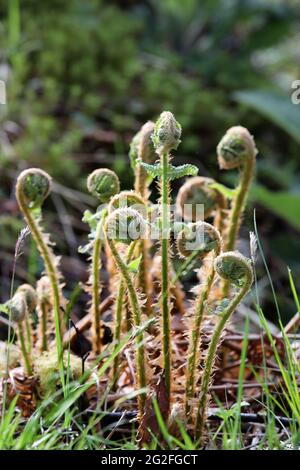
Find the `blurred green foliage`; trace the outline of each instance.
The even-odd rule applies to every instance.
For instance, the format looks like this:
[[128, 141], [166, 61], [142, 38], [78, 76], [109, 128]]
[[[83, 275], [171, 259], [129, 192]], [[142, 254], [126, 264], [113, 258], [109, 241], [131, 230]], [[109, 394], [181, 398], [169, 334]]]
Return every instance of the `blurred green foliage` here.
[[[200, 159], [207, 168], [213, 162], [215, 145], [227, 127], [238, 122], [248, 125], [253, 132], [259, 134], [263, 121], [243, 107], [237, 106], [232, 98], [232, 92], [245, 88], [274, 87], [265, 68], [255, 64], [255, 54], [275, 47], [292, 36], [300, 14], [298, 4], [291, 1], [247, 0], [203, 0], [128, 1], [78, 0], [57, 0], [38, 2], [34, 0], [1, 0], [1, 23], [2, 63], [8, 67], [9, 100], [8, 117], [19, 126], [14, 146], [16, 157], [41, 166], [69, 184], [79, 171], [80, 162], [71, 156], [74, 151], [81, 152], [84, 138], [89, 139], [95, 129], [114, 130], [118, 135], [112, 146], [107, 148], [108, 153], [126, 153], [129, 138], [147, 118], [154, 118], [163, 109], [170, 109], [182, 124], [185, 136], [181, 152], [187, 158]], [[92, 142], [88, 148], [93, 152], [99, 143]], [[1, 161], [6, 159], [2, 150]]]

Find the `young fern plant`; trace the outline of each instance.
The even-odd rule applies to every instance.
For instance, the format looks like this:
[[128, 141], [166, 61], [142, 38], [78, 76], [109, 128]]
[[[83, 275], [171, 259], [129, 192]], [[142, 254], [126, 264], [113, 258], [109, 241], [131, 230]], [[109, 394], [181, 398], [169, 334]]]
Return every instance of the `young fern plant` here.
[[[231, 251], [235, 249], [236, 240], [238, 235], [245, 206], [249, 190], [253, 177], [257, 151], [253, 137], [246, 128], [240, 126], [236, 126], [229, 129], [221, 140], [217, 147], [218, 160], [220, 168], [225, 170], [238, 169], [240, 173], [239, 183], [236, 189], [232, 203], [228, 223], [228, 230], [224, 239], [224, 251]], [[226, 279], [222, 284], [222, 292], [223, 296], [228, 296], [229, 288], [229, 283]]]
[[201, 327], [207, 302], [215, 276], [214, 261], [215, 257], [219, 255], [221, 250], [221, 238], [217, 229], [208, 223], [202, 222], [198, 222], [185, 227], [179, 234], [177, 240], [177, 248], [182, 257], [187, 258], [192, 251], [196, 252], [199, 259], [205, 263], [210, 254], [207, 267], [206, 265], [204, 271], [206, 276], [204, 285], [201, 288], [196, 298], [194, 306], [194, 317], [189, 344], [186, 372], [186, 384], [185, 407], [185, 412], [188, 420], [191, 421], [191, 410], [190, 401], [194, 398], [195, 386], [195, 379], [197, 367], [200, 348], [200, 339]]
[[[146, 122], [134, 137], [131, 143], [129, 155], [133, 171], [135, 176], [134, 189], [144, 200], [146, 205], [150, 207], [149, 198], [149, 185], [151, 181], [145, 169], [140, 163], [153, 164], [157, 158], [151, 137], [154, 130], [155, 124], [151, 121]], [[153, 292], [150, 273], [150, 255], [151, 243], [150, 239], [141, 239], [137, 247], [136, 252], [137, 257], [142, 254], [137, 279], [137, 284], [145, 298], [145, 304], [143, 309], [149, 317], [152, 312], [152, 298]]]
[[149, 194], [149, 184], [150, 180], [144, 167], [139, 163], [143, 162], [150, 165], [154, 163], [157, 157], [151, 137], [154, 131], [155, 125], [153, 121], [149, 121], [144, 124], [140, 130], [133, 138], [130, 145], [129, 157], [131, 162], [131, 165], [135, 176], [134, 187], [135, 191], [141, 195], [146, 200], [148, 200]]
[[23, 292], [16, 292], [14, 296], [6, 304], [9, 312], [11, 320], [17, 325], [17, 329], [18, 341], [20, 348], [23, 360], [26, 373], [28, 376], [32, 376], [32, 360], [29, 348], [26, 344], [24, 324], [26, 320], [28, 313], [26, 301], [25, 296]]
[[[147, 223], [139, 212], [130, 208], [116, 209], [107, 217], [104, 228], [106, 239], [112, 254], [125, 283], [128, 293], [129, 300], [132, 312], [132, 316], [133, 326], [137, 329], [141, 327], [142, 321], [142, 312], [139, 298], [133, 283], [131, 275], [127, 265], [122, 258], [117, 247], [117, 243], [122, 243], [129, 246], [137, 240], [146, 235], [147, 229]], [[143, 340], [144, 335], [141, 331], [136, 337], [136, 353], [137, 389], [143, 389], [146, 387], [146, 361]], [[138, 395], [138, 407], [139, 419], [143, 415], [145, 404], [145, 393]]]
[[169, 407], [171, 403], [171, 358], [170, 327], [170, 282], [169, 278], [170, 264], [170, 203], [170, 182], [168, 174], [170, 157], [170, 151], [177, 148], [180, 142], [181, 130], [181, 126], [170, 112], [163, 112], [156, 123], [153, 135], [153, 142], [160, 159], [160, 168], [161, 172], [160, 179], [161, 229], [161, 258], [162, 262], [161, 295], [163, 333], [163, 357], [167, 399]]
[[[224, 219], [227, 212], [227, 200], [221, 192], [214, 188], [216, 182], [211, 178], [199, 176], [195, 176], [186, 180], [179, 190], [176, 200], [176, 212], [183, 221], [194, 222], [203, 220], [213, 219], [212, 225], [217, 229], [222, 237], [224, 228]], [[197, 251], [192, 251], [181, 267], [178, 275], [179, 275], [192, 267], [198, 256]]]
[[196, 175], [198, 170], [195, 166], [187, 164], [176, 167], [170, 164], [171, 157], [170, 151], [177, 148], [180, 142], [181, 131], [181, 127], [171, 112], [165, 111], [160, 116], [155, 125], [152, 137], [155, 150], [159, 158], [159, 162], [153, 165], [142, 162], [140, 163], [152, 178], [158, 178], [160, 191], [160, 226], [161, 270], [161, 296], [160, 300], [161, 304], [162, 320], [163, 348], [163, 362], [168, 409], [170, 409], [171, 399], [171, 354], [170, 331], [170, 259], [171, 255], [170, 242], [170, 182], [175, 179], [190, 175]]
[[64, 373], [62, 338], [65, 328], [62, 309], [63, 299], [61, 288], [61, 275], [58, 268], [59, 261], [53, 252], [52, 245], [48, 234], [44, 232], [40, 222], [41, 210], [42, 204], [49, 194], [51, 190], [51, 178], [47, 173], [39, 169], [33, 168], [24, 171], [20, 174], [17, 180], [16, 191], [16, 195], [18, 203], [44, 262], [47, 274], [51, 287], [52, 300], [55, 323], [55, 330], [57, 354], [61, 381], [64, 389], [65, 381]]
[[26, 305], [27, 310], [27, 314], [25, 317], [25, 324], [27, 340], [27, 347], [30, 355], [33, 347], [34, 339], [34, 334], [32, 321], [32, 317], [35, 311], [37, 304], [37, 297], [36, 293], [34, 289], [31, 285], [27, 284], [20, 285], [15, 293], [19, 293], [23, 294]]
[[[101, 251], [103, 243], [103, 226], [107, 214], [107, 210], [102, 208], [99, 212], [96, 213], [97, 216], [95, 224], [95, 228], [92, 235], [93, 239], [92, 244], [91, 270], [89, 280], [89, 287], [91, 287], [91, 294], [92, 300], [90, 310], [92, 321], [92, 325], [91, 329], [92, 335], [92, 347], [94, 355], [97, 356], [101, 353], [101, 331], [100, 308], [100, 302], [101, 288], [100, 279], [101, 257]], [[97, 198], [100, 204], [107, 204], [113, 196], [120, 191], [120, 184], [117, 175], [112, 171], [108, 169], [97, 169], [88, 176], [87, 185], [89, 192]]]
[[[116, 210], [130, 208], [136, 210], [146, 219], [147, 215], [147, 207], [145, 201], [140, 195], [140, 194], [134, 191], [123, 191], [114, 196], [111, 200], [108, 207], [108, 213], [111, 214]], [[122, 275], [121, 276], [118, 285], [115, 306], [115, 321], [114, 336], [115, 348], [117, 348], [121, 340], [122, 320], [122, 313], [123, 313], [126, 288], [125, 282]], [[132, 259], [136, 251], [137, 243], [142, 241], [141, 239], [131, 242], [127, 250], [125, 263], [128, 266]], [[119, 354], [114, 358], [113, 371], [114, 383], [116, 383], [119, 375]], [[145, 293], [141, 288], [141, 293], [144, 297]], [[141, 262], [139, 262], [138, 271], [139, 272]]]
[[217, 349], [222, 337], [222, 334], [227, 323], [239, 304], [250, 290], [253, 282], [253, 272], [251, 262], [237, 251], [226, 252], [216, 257], [214, 265], [217, 273], [221, 278], [226, 280], [238, 289], [230, 302], [218, 316], [218, 321], [214, 329], [207, 353], [204, 368], [201, 379], [200, 395], [199, 397], [196, 422], [195, 433], [196, 438], [200, 439], [200, 443], [203, 444], [205, 419], [209, 394], [209, 389], [213, 370], [216, 359], [216, 355]]

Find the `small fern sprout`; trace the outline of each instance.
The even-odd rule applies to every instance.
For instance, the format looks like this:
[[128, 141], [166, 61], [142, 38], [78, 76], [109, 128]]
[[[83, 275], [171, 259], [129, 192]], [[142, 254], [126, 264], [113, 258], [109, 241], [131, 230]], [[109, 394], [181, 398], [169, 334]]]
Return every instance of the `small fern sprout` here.
[[[218, 160], [220, 168], [226, 170], [235, 169], [239, 169], [240, 173], [240, 179], [238, 187], [236, 189], [230, 212], [229, 219], [228, 233], [226, 235], [226, 241], [224, 245], [224, 251], [230, 251], [234, 250], [236, 241], [240, 227], [241, 221], [253, 175], [257, 151], [254, 140], [247, 129], [241, 126], [237, 126], [229, 129], [221, 140], [217, 148]], [[228, 296], [229, 283], [226, 280], [223, 284], [223, 295]]]
[[169, 154], [173, 149], [177, 149], [180, 143], [181, 131], [181, 126], [176, 120], [173, 114], [169, 111], [165, 111], [161, 113], [159, 118], [155, 124], [154, 130], [152, 136], [152, 140], [157, 153], [159, 155], [166, 153]]
[[16, 292], [14, 296], [6, 304], [8, 309], [9, 315], [11, 320], [17, 324], [18, 334], [18, 340], [20, 347], [25, 367], [26, 372], [30, 377], [32, 374], [32, 368], [30, 352], [27, 350], [24, 331], [24, 322], [28, 313], [27, 308], [25, 296], [23, 292]]
[[[137, 285], [145, 299], [145, 303], [143, 306], [143, 311], [149, 316], [152, 310], [151, 300], [152, 296], [152, 288], [150, 274], [149, 242], [149, 237], [140, 239], [135, 249], [134, 254], [137, 259], [141, 254], [141, 259], [139, 265], [138, 273], [136, 281]], [[122, 191], [111, 199], [108, 209], [109, 213], [117, 209], [130, 207], [136, 210], [147, 220], [148, 218], [148, 210], [147, 203], [139, 193], [135, 191]]]
[[104, 204], [109, 202], [112, 197], [120, 191], [120, 183], [118, 178], [116, 174], [111, 170], [104, 168], [94, 170], [88, 177], [87, 182], [87, 187], [89, 192], [98, 199], [99, 203]]
[[[117, 243], [123, 243], [127, 245], [134, 243], [139, 239], [146, 235], [147, 229], [147, 224], [141, 214], [133, 209], [130, 208], [126, 209], [117, 209], [108, 216], [106, 220], [104, 229], [107, 241], [110, 247], [111, 251], [128, 291], [128, 295], [131, 308], [134, 327], [140, 327], [142, 319], [142, 312], [139, 299], [130, 274], [128, 267], [122, 258], [117, 247]], [[137, 382], [138, 389], [146, 387], [145, 356], [143, 342], [143, 333], [139, 333], [136, 338], [137, 345], [136, 356]], [[145, 399], [145, 395], [139, 395], [138, 400], [139, 415], [141, 417], [144, 412]]]
[[[91, 293], [92, 301], [91, 306], [92, 326], [91, 330], [92, 334], [92, 341], [93, 353], [98, 356], [101, 352], [101, 333], [100, 310], [100, 298], [101, 292], [100, 279], [101, 257], [103, 226], [107, 212], [103, 209], [96, 226], [93, 242], [91, 271], [89, 279], [89, 284], [91, 287]], [[98, 200], [102, 204], [107, 204], [113, 196], [120, 191], [120, 184], [117, 176], [113, 171], [106, 169], [97, 169], [88, 176], [87, 183], [87, 188]]]
[[[144, 164], [152, 165], [157, 160], [157, 155], [151, 137], [153, 133], [155, 125], [153, 121], [147, 121], [142, 127], [138, 133], [134, 137], [131, 143], [129, 155], [131, 161], [131, 165], [135, 176], [134, 187], [135, 191], [143, 197], [146, 205], [149, 205], [149, 185], [152, 179], [148, 177], [147, 172], [143, 165]], [[141, 239], [136, 250], [137, 257], [142, 254], [137, 281], [138, 286], [145, 297], [146, 301], [143, 309], [148, 316], [152, 314], [152, 297], [153, 291], [150, 274], [150, 257], [151, 243], [150, 239]]]
[[134, 185], [135, 191], [139, 193], [144, 198], [148, 199], [148, 183], [147, 172], [140, 163], [143, 162], [149, 164], [153, 164], [157, 157], [151, 137], [154, 130], [155, 124], [151, 121], [146, 122], [138, 133], [134, 137], [130, 145], [129, 158], [130, 156], [131, 165], [135, 175], [135, 181]]
[[[176, 211], [185, 221], [194, 222], [204, 219], [205, 220], [211, 217], [214, 217], [214, 226], [221, 231], [222, 225], [223, 212], [226, 208], [226, 199], [218, 190], [211, 187], [215, 182], [212, 178], [198, 176], [190, 178], [181, 186], [176, 199]], [[199, 209], [203, 208], [203, 212]]]
[[29, 313], [33, 313], [35, 311], [37, 304], [37, 295], [35, 289], [29, 284], [22, 284], [17, 290], [17, 292], [23, 293], [28, 311]]
[[[111, 200], [108, 207], [108, 213], [110, 214], [117, 210], [130, 208], [135, 210], [141, 214], [141, 216], [147, 219], [147, 207], [143, 198], [135, 191], [123, 191], [114, 196]], [[124, 306], [125, 288], [124, 280], [121, 276], [117, 290], [117, 294], [115, 306], [115, 327], [114, 340], [117, 345], [120, 340], [122, 321], [122, 314]], [[142, 254], [142, 258], [139, 264], [137, 279], [137, 284], [140, 289], [141, 293], [145, 298], [145, 305], [142, 306], [142, 310], [148, 312], [146, 308], [148, 302], [151, 302], [150, 289], [147, 289], [148, 284], [144, 284], [144, 274], [141, 270], [141, 265], [144, 265], [143, 260], [143, 251]], [[139, 256], [141, 250], [137, 249], [138, 247], [137, 242], [141, 243], [145, 241], [144, 236], [140, 240], [136, 240], [136, 243], [131, 243], [127, 249], [126, 260], [127, 265], [132, 260], [133, 255]], [[119, 356], [117, 356], [114, 362], [114, 366], [113, 370], [115, 379], [118, 376]], [[151, 273], [148, 271], [147, 276]]]
[[17, 290], [17, 294], [18, 292], [23, 293], [27, 309], [28, 315], [26, 315], [25, 322], [26, 332], [28, 345], [28, 349], [30, 353], [32, 349], [34, 340], [34, 336], [31, 316], [34, 314], [37, 304], [37, 296], [35, 290], [31, 285], [27, 284], [22, 284]]
[[61, 276], [58, 269], [58, 261], [53, 252], [52, 245], [49, 240], [49, 235], [44, 232], [40, 222], [40, 212], [42, 204], [49, 194], [51, 189], [51, 179], [49, 175], [41, 169], [33, 168], [24, 171], [20, 174], [17, 180], [16, 191], [16, 195], [20, 209], [22, 211], [37, 247], [44, 261], [46, 270], [50, 281], [55, 322], [56, 343], [59, 367], [62, 385], [64, 386], [64, 369], [62, 359], [62, 336], [65, 328], [63, 316], [61, 307], [63, 300], [60, 283]]
[[195, 378], [199, 352], [200, 348], [200, 335], [203, 318], [206, 305], [215, 276], [214, 261], [215, 256], [219, 255], [221, 248], [221, 238], [217, 229], [211, 225], [205, 222], [198, 222], [185, 228], [178, 234], [177, 245], [179, 253], [184, 257], [188, 257], [193, 249], [197, 257], [205, 263], [206, 259], [210, 254], [209, 264], [204, 267], [206, 272], [205, 281], [199, 292], [195, 301], [194, 310], [194, 318], [189, 345], [186, 372], [186, 381], [185, 410], [187, 418], [191, 419], [190, 413], [191, 411], [190, 402], [194, 396], [195, 388]]
[[226, 252], [216, 257], [214, 265], [217, 273], [221, 278], [226, 280], [236, 287], [237, 291], [230, 302], [219, 315], [218, 321], [213, 332], [207, 353], [204, 369], [201, 381], [200, 395], [198, 405], [195, 434], [197, 439], [199, 437], [202, 444], [203, 440], [203, 435], [210, 383], [215, 362], [217, 349], [221, 339], [223, 331], [227, 322], [239, 304], [250, 290], [253, 282], [253, 272], [251, 262], [237, 251]]

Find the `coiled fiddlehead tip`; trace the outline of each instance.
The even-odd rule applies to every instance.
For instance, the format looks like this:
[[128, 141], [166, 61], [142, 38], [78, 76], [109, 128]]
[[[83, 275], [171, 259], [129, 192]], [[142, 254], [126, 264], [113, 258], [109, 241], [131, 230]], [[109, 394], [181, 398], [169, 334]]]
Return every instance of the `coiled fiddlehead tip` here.
[[210, 224], [205, 222], [198, 222], [190, 224], [186, 227], [178, 234], [177, 241], [177, 249], [182, 257], [187, 257], [191, 255], [193, 251], [199, 251], [198, 258], [203, 260], [207, 255], [207, 254], [214, 250], [216, 254], [219, 254], [221, 250], [221, 238], [220, 234], [216, 228]]
[[181, 132], [181, 126], [176, 120], [173, 114], [168, 111], [164, 111], [160, 116], [156, 122], [152, 136], [152, 140], [157, 153], [169, 152], [173, 149], [177, 149], [180, 142]]
[[145, 220], [139, 212], [131, 208], [122, 208], [114, 211], [107, 217], [104, 229], [105, 229], [106, 235], [109, 240], [112, 240], [126, 244], [130, 244], [131, 242], [142, 238], [146, 235], [147, 229], [147, 224]]
[[98, 199], [100, 203], [108, 203], [109, 199], [120, 191], [120, 184], [118, 176], [111, 170], [104, 168], [95, 170], [87, 177], [87, 185], [88, 191]]
[[20, 195], [23, 201], [29, 209], [34, 209], [40, 207], [49, 194], [51, 190], [51, 177], [44, 171], [40, 169], [36, 168], [32, 168], [23, 171], [19, 176], [17, 180], [17, 195]]
[[233, 284], [241, 288], [248, 284], [249, 284], [249, 290], [253, 281], [253, 272], [250, 260], [235, 250], [231, 252], [226, 252], [219, 255], [215, 260], [215, 269], [219, 276], [229, 281]]
[[7, 305], [9, 311], [10, 317], [13, 322], [20, 323], [23, 321], [26, 315], [27, 311], [27, 307], [25, 298], [24, 293], [20, 292], [16, 292], [16, 294], [8, 301], [6, 305]]
[[137, 211], [146, 219], [147, 213], [147, 209], [146, 204], [143, 198], [136, 192], [132, 190], [127, 191], [123, 191], [113, 197], [110, 201], [108, 208], [108, 212], [109, 214], [118, 209], [127, 208], [131, 208]]
[[215, 182], [212, 178], [197, 176], [188, 179], [181, 187], [176, 198], [176, 207], [177, 213], [189, 221], [196, 222], [200, 216], [203, 217], [203, 213], [197, 215], [197, 205], [202, 206], [204, 213], [204, 219], [209, 217], [219, 208], [225, 207], [226, 203], [224, 196], [220, 192], [209, 186]]
[[28, 311], [28, 312], [33, 313], [37, 305], [37, 295], [35, 289], [29, 284], [23, 284], [18, 288], [16, 292], [24, 295], [24, 297]]
[[238, 168], [244, 165], [249, 159], [253, 160], [257, 153], [257, 151], [254, 140], [252, 136], [247, 129], [241, 126], [236, 126], [229, 129], [218, 144], [217, 149], [218, 161], [221, 169], [231, 169]]

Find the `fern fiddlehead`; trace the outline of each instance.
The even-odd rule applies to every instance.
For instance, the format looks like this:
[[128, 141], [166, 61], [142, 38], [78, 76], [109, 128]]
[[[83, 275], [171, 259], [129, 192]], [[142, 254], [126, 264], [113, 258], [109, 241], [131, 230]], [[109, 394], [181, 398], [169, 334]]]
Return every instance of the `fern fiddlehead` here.
[[215, 260], [215, 269], [217, 273], [221, 278], [226, 280], [239, 289], [237, 291], [228, 305], [219, 315], [218, 321], [213, 332], [207, 353], [204, 369], [202, 374], [199, 400], [198, 404], [196, 424], [195, 432], [196, 438], [203, 442], [203, 434], [205, 421], [205, 417], [208, 400], [209, 389], [212, 373], [216, 358], [217, 349], [220, 342], [225, 325], [239, 304], [249, 291], [253, 281], [253, 273], [250, 261], [238, 252], [226, 252], [218, 256]]

